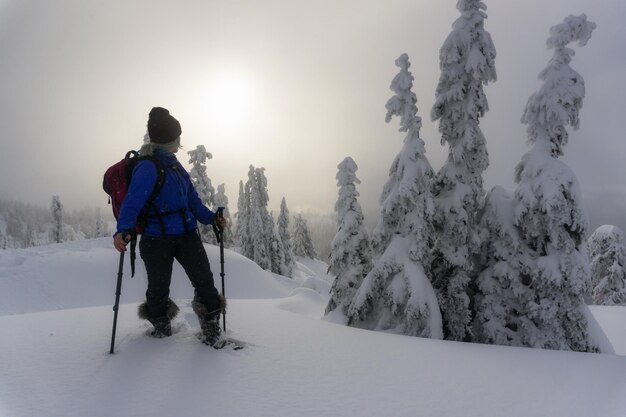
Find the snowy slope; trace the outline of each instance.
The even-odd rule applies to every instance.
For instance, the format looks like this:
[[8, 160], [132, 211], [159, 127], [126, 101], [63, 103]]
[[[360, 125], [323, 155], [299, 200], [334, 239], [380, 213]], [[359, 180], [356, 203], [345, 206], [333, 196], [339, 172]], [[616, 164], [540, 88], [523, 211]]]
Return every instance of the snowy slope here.
[[[174, 277], [181, 313], [174, 323], [175, 336], [158, 340], [145, 336], [149, 327], [135, 316], [136, 304], [141, 301], [144, 282], [140, 272], [132, 281], [125, 275], [115, 355], [108, 355], [117, 258], [108, 239], [43, 247], [25, 251], [0, 251], [0, 417], [53, 417], [210, 416], [217, 417], [274, 416], [398, 416], [529, 417], [626, 416], [626, 356], [532, 350], [430, 340], [358, 330], [320, 320], [328, 295], [303, 284], [314, 278], [310, 267], [292, 280], [266, 273], [232, 252], [227, 252], [227, 291], [231, 296], [227, 318], [229, 333], [250, 343], [244, 351], [215, 351], [199, 343], [193, 335], [198, 326], [189, 306], [191, 290], [180, 270]], [[626, 354], [626, 338], [618, 323], [626, 323], [626, 309], [619, 307], [593, 307], [594, 313], [620, 354]], [[214, 248], [208, 246], [214, 270], [219, 271]], [[7, 292], [16, 300], [7, 308]], [[72, 297], [62, 292], [73, 286]]]
[[[113, 303], [120, 255], [112, 248], [111, 237], [24, 249], [8, 249], [0, 252], [0, 315], [84, 307], [111, 305]], [[237, 253], [225, 249], [226, 294], [230, 298], [273, 298], [286, 296], [296, 284], [262, 269]], [[131, 279], [129, 256], [125, 258], [121, 303], [138, 302], [143, 301], [147, 283], [145, 269], [137, 248], [136, 275]], [[171, 298], [190, 298], [192, 293], [192, 288], [181, 267], [175, 262], [171, 290]], [[217, 288], [221, 290], [219, 248], [207, 244], [207, 250]]]

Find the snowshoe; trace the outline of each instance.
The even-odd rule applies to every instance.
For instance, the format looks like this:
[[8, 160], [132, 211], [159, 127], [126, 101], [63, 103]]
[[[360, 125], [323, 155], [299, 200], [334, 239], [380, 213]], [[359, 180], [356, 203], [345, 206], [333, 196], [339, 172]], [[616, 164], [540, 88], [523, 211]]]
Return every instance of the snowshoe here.
[[152, 323], [154, 328], [150, 334], [153, 337], [158, 338], [162, 338], [171, 336], [172, 334], [171, 321], [166, 319], [167, 320], [153, 321]]

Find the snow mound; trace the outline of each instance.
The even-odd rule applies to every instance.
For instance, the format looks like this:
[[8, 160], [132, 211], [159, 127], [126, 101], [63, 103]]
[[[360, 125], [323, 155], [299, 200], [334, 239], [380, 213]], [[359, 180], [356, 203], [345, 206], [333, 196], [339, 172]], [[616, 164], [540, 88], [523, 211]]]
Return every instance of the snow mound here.
[[323, 296], [328, 296], [330, 292], [331, 287], [331, 283], [320, 278], [311, 276], [311, 277], [306, 278], [304, 282], [302, 282], [301, 287], [310, 289], [315, 291], [319, 294]]
[[320, 260], [303, 257], [297, 257], [296, 262], [297, 269], [294, 273], [294, 278], [299, 279], [302, 281], [309, 277], [316, 277], [326, 281], [332, 284], [334, 280], [334, 276], [328, 274], [328, 265]]
[[[3, 250], [0, 255], [0, 315], [16, 314], [109, 305], [114, 303], [119, 260], [119, 253], [114, 250], [110, 237], [21, 249]], [[292, 288], [282, 284], [272, 273], [263, 270], [253, 262], [233, 251], [225, 250], [225, 280], [226, 294], [229, 299], [256, 298], [278, 298], [287, 296]], [[129, 256], [125, 255], [121, 304], [144, 301], [147, 281], [144, 265], [138, 253], [136, 263], [136, 275], [131, 279]], [[175, 299], [193, 297], [193, 287], [179, 264], [175, 261], [173, 272], [170, 296]], [[216, 286], [221, 291], [219, 247], [205, 244], [213, 273]]]
[[315, 290], [307, 288], [296, 288], [285, 301], [282, 301], [276, 304], [277, 308], [294, 313], [314, 318], [322, 318], [327, 301], [327, 297], [323, 297]]

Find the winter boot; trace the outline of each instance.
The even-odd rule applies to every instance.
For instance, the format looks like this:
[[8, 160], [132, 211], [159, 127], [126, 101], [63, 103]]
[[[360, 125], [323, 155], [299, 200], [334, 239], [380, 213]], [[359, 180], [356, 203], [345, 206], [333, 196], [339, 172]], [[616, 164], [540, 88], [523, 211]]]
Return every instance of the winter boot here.
[[217, 346], [221, 339], [221, 330], [219, 321], [221, 312], [225, 304], [223, 298], [220, 298], [220, 308], [210, 312], [205, 305], [196, 300], [192, 301], [192, 307], [199, 319], [201, 330], [201, 339], [203, 343], [215, 347]]
[[170, 299], [168, 299], [165, 314], [167, 316], [157, 317], [150, 317], [148, 310], [147, 303], [145, 302], [139, 305], [138, 310], [138, 316], [143, 319], [148, 320], [154, 327], [150, 334], [152, 336], [156, 338], [162, 338], [172, 336], [171, 320], [175, 318], [179, 310], [178, 306]]
[[216, 347], [219, 343], [221, 339], [221, 330], [219, 322], [219, 315], [214, 318], [210, 319], [201, 320], [202, 342], [210, 346]]

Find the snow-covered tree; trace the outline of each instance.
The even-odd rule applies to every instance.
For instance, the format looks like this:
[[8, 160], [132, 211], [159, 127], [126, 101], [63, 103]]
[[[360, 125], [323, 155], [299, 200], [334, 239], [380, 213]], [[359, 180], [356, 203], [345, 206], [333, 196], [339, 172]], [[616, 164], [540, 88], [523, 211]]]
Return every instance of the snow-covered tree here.
[[591, 283], [593, 290], [593, 300], [595, 304], [602, 305], [626, 305], [626, 250], [623, 231], [619, 227], [610, 225], [603, 225], [596, 229], [587, 241], [590, 259]]
[[31, 226], [29, 226], [28, 231], [28, 237], [27, 246], [30, 247], [38, 246], [42, 244], [42, 239], [40, 235], [37, 231], [35, 227]]
[[347, 317], [348, 308], [363, 280], [372, 267], [372, 251], [370, 239], [367, 230], [364, 225], [364, 218], [361, 207], [357, 200], [358, 194], [355, 184], [361, 183], [356, 174], [358, 167], [351, 157], [347, 157], [337, 166], [338, 170], [336, 177], [339, 188], [338, 199], [335, 205], [335, 210], [337, 217], [338, 231], [331, 244], [331, 252], [329, 266], [329, 272], [335, 276], [331, 291], [330, 299], [326, 309], [326, 315], [338, 308]]
[[244, 183], [240, 179], [239, 186], [239, 191], [237, 205], [237, 212], [234, 217], [236, 222], [234, 238], [234, 243], [240, 250], [245, 257], [244, 244], [244, 237], [248, 234], [247, 230], [248, 222], [249, 204], [249, 200], [246, 196], [244, 189]]
[[459, 0], [456, 6], [462, 15], [454, 23], [451, 31], [440, 50], [440, 63], [441, 73], [436, 92], [436, 100], [431, 112], [432, 121], [439, 121], [442, 145], [447, 145], [449, 150], [448, 158], [438, 173], [433, 184], [433, 193], [435, 197], [435, 211], [434, 220], [436, 236], [433, 261], [431, 265], [431, 276], [442, 311], [445, 337], [452, 340], [465, 340], [471, 335], [470, 326], [471, 317], [470, 302], [476, 267], [473, 256], [479, 252], [480, 242], [475, 217], [482, 205], [484, 194], [482, 175], [489, 163], [485, 140], [478, 121], [488, 110], [488, 104], [483, 85], [496, 80], [495, 60], [496, 52], [490, 35], [484, 28], [486, 6], [481, 0]]
[[[503, 245], [492, 245], [491, 253], [497, 253], [478, 283], [483, 294], [477, 301], [477, 328], [481, 329], [481, 339], [486, 342], [575, 351], [593, 351], [597, 349], [587, 331], [589, 314], [583, 299], [589, 288], [589, 266], [585, 245], [587, 223], [578, 182], [572, 170], [559, 158], [568, 139], [567, 124], [577, 130], [579, 123], [578, 117], [585, 91], [583, 78], [569, 66], [574, 51], [565, 45], [577, 40], [582, 46], [588, 41], [595, 26], [585, 15], [567, 17], [563, 23], [551, 28], [547, 45], [555, 52], [547, 67], [540, 74], [541, 88], [529, 98], [522, 120], [526, 125], [531, 148], [522, 158], [515, 170], [517, 189], [509, 201], [512, 218], [500, 222], [503, 229]], [[507, 198], [493, 199], [493, 207], [507, 203]], [[484, 217], [491, 217], [488, 211]]]
[[7, 228], [6, 221], [0, 212], [0, 249], [6, 249], [10, 247], [9, 244], [9, 238], [7, 234]]
[[490, 190], [486, 197], [484, 206], [480, 216], [480, 226], [486, 230], [486, 237], [484, 241], [484, 251], [481, 263], [486, 266], [477, 279], [478, 293], [475, 300], [475, 316], [473, 322], [473, 331], [474, 341], [501, 345], [524, 346], [522, 328], [527, 327], [528, 318], [522, 314], [527, 304], [532, 302], [534, 295], [532, 291], [528, 265], [531, 261], [529, 252], [519, 233], [514, 220], [516, 202], [514, 193], [497, 185]]
[[267, 209], [269, 198], [267, 190], [267, 179], [264, 174], [265, 168], [256, 168], [250, 164], [248, 175], [248, 180], [244, 187], [240, 182], [240, 192], [238, 204], [237, 223], [237, 242], [242, 254], [255, 262], [262, 268], [280, 274], [284, 269], [284, 257], [282, 244], [272, 216]]
[[226, 227], [223, 234], [224, 242], [224, 246], [228, 248], [232, 247], [234, 242], [233, 240], [232, 227], [231, 217], [228, 203], [230, 203], [225, 193], [225, 184], [221, 184], [217, 186], [217, 191], [214, 198], [214, 209], [217, 209], [219, 207], [224, 207], [223, 215], [227, 222]]
[[62, 243], [65, 239], [65, 227], [63, 219], [63, 207], [61, 203], [59, 195], [52, 196], [51, 208], [50, 208], [52, 216], [52, 223], [50, 231], [50, 237], [52, 242], [57, 243]]
[[264, 168], [256, 168], [250, 165], [246, 187], [249, 192], [249, 197], [250, 211], [248, 221], [248, 229], [249, 235], [243, 238], [249, 242], [246, 246], [251, 249], [251, 259], [263, 269], [271, 269], [271, 262], [269, 246], [269, 236], [267, 227], [268, 223], [267, 218], [270, 217], [267, 208], [269, 197], [267, 191], [267, 180], [264, 174]]
[[289, 226], [290, 222], [289, 217], [289, 210], [288, 210], [285, 198], [283, 197], [281, 201], [280, 212], [277, 221], [278, 234], [282, 245], [284, 257], [284, 269], [281, 273], [282, 276], [292, 277], [295, 264], [291, 234], [289, 230]]
[[94, 237], [98, 238], [106, 236], [108, 234], [106, 228], [106, 226], [102, 218], [101, 211], [99, 207], [96, 212], [95, 227]]
[[373, 233], [373, 239], [376, 257], [373, 268], [364, 279], [348, 309], [348, 324], [366, 329], [389, 331], [414, 336], [442, 338], [441, 316], [435, 294], [424, 268], [429, 263], [432, 231], [431, 217], [433, 210], [431, 187], [433, 171], [425, 155], [424, 141], [420, 138], [421, 118], [417, 115], [416, 96], [412, 91], [413, 77], [409, 71], [410, 63], [407, 55], [403, 54], [395, 61], [401, 72], [394, 77], [390, 87], [395, 94], [387, 103], [387, 123], [394, 116], [400, 117], [400, 132], [407, 132], [402, 149], [393, 161], [380, 199], [381, 207], [380, 219]]
[[269, 250], [271, 262], [271, 271], [282, 276], [286, 271], [284, 247], [278, 230], [275, 226], [273, 217], [273, 213], [270, 213], [267, 226], [269, 235], [268, 234], [269, 242]]
[[[187, 152], [190, 157], [189, 162], [192, 167], [189, 173], [192, 182], [202, 202], [209, 208], [213, 208], [215, 204], [215, 190], [207, 174], [206, 162], [212, 158], [212, 154], [206, 151], [204, 145], [199, 145], [193, 150]], [[207, 243], [216, 244], [216, 239], [212, 227], [208, 225], [200, 225], [202, 240]]]
[[313, 259], [318, 258], [312, 242], [309, 229], [306, 220], [299, 214], [295, 214], [294, 217], [293, 246], [293, 252], [295, 256], [304, 257]]

